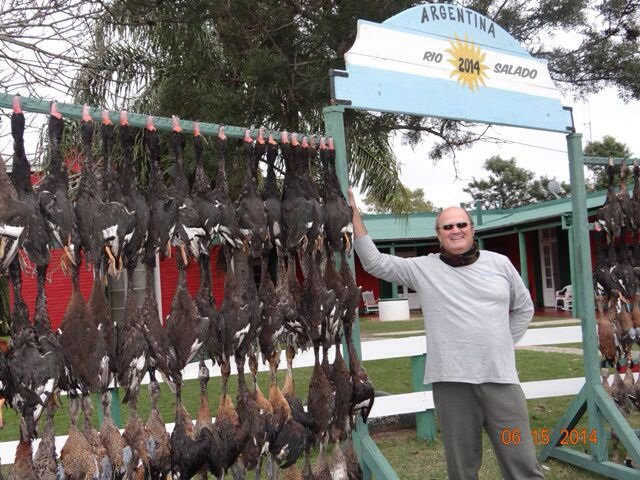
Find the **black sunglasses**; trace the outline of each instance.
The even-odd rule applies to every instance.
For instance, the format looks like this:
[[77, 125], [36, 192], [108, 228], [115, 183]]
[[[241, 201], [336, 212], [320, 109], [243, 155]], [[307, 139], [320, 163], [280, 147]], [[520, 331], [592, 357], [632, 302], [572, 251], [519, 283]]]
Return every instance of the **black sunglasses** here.
[[461, 230], [464, 229], [469, 226], [469, 222], [458, 222], [454, 224], [446, 224], [439, 227], [439, 229], [446, 230], [444, 231], [448, 231], [453, 230], [454, 226]]

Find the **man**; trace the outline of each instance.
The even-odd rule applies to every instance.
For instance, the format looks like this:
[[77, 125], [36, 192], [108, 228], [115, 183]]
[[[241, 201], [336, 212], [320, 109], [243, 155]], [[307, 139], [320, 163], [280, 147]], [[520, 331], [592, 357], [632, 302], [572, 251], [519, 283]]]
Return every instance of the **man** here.
[[380, 253], [369, 236], [356, 207], [353, 193], [349, 191], [350, 202], [353, 207], [354, 246], [364, 269], [371, 274], [387, 281], [409, 286], [418, 293], [424, 318], [427, 343], [427, 358], [424, 384], [432, 383], [435, 409], [440, 423], [449, 479], [456, 480], [476, 479], [482, 460], [482, 429], [486, 429], [505, 479], [523, 480], [544, 478], [536, 457], [529, 424], [526, 402], [516, 371], [514, 345], [524, 334], [531, 320], [534, 310], [530, 295], [517, 272], [507, 257], [487, 250], [480, 251], [474, 240], [473, 222], [465, 210], [457, 207], [446, 208], [436, 217], [436, 229], [441, 253], [411, 258], [403, 258]]

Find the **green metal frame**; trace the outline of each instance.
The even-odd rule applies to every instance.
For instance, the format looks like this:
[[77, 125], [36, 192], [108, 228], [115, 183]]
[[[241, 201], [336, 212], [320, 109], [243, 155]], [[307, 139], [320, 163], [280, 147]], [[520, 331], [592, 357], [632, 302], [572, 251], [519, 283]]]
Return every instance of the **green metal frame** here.
[[[640, 464], [640, 441], [626, 420], [606, 393], [600, 382], [594, 299], [592, 294], [592, 271], [589, 236], [589, 229], [584, 176], [584, 160], [582, 152], [582, 135], [574, 132], [567, 135], [567, 139], [572, 197], [572, 221], [569, 229], [570, 254], [572, 258], [572, 281], [574, 292], [574, 312], [580, 312], [583, 339], [585, 384], [552, 432], [549, 444], [544, 447], [538, 456], [542, 461], [552, 457], [588, 470], [618, 479], [640, 479], [640, 471], [609, 461], [607, 457], [608, 434], [604, 423], [609, 423], [636, 464]], [[356, 450], [360, 456], [366, 478], [394, 479], [398, 477], [370, 437], [365, 424], [359, 424], [354, 438], [358, 439]], [[348, 176], [344, 130], [344, 106], [331, 106], [324, 109], [325, 124], [327, 133], [334, 136], [336, 147], [336, 169], [345, 193]], [[589, 444], [589, 454], [561, 445], [563, 433], [574, 428], [585, 413], [588, 418], [587, 432], [596, 431], [597, 440]], [[433, 440], [436, 430], [432, 411], [417, 414], [418, 437]], [[412, 377], [414, 390], [423, 391], [431, 386], [420, 384], [426, 356], [412, 358]], [[359, 350], [359, 322], [356, 318], [353, 339]], [[518, 233], [521, 256], [525, 246], [523, 229], [513, 232]], [[566, 229], [566, 218], [561, 222]], [[526, 273], [526, 257], [523, 269]]]
[[[640, 462], [640, 441], [609, 395], [605, 391], [600, 381], [599, 368], [599, 357], [597, 343], [594, 298], [592, 294], [592, 271], [589, 236], [589, 230], [584, 183], [584, 161], [582, 153], [582, 134], [572, 133], [567, 136], [572, 197], [572, 213], [571, 240], [573, 244], [574, 272], [574, 294], [573, 303], [580, 315], [583, 335], [584, 366], [586, 383], [555, 428], [548, 444], [542, 450], [539, 455], [542, 461], [552, 457], [616, 479], [640, 479], [640, 471], [607, 460], [607, 448], [608, 434], [605, 428], [605, 422], [609, 423], [636, 464]], [[597, 441], [589, 443], [589, 454], [559, 444], [564, 431], [573, 429], [586, 412], [588, 418], [587, 427], [588, 432], [596, 431]]]

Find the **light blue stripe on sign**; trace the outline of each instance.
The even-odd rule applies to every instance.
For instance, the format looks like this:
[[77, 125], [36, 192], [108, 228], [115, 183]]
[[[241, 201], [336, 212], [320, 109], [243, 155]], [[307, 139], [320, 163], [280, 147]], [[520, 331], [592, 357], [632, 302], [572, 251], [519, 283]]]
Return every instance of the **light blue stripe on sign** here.
[[420, 76], [353, 65], [347, 65], [349, 77], [334, 77], [336, 100], [351, 100], [350, 107], [376, 111], [407, 114], [519, 127], [567, 133], [567, 128], [572, 125], [569, 111], [564, 111], [559, 100], [498, 89], [489, 89], [482, 86], [473, 92], [465, 85], [460, 84], [453, 80], [434, 79]]

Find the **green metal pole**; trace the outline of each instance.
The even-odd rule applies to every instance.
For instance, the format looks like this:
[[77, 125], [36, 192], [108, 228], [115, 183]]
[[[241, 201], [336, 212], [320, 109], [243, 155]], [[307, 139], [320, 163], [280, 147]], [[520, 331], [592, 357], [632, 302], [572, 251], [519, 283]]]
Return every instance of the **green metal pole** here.
[[600, 387], [599, 364], [599, 358], [596, 334], [595, 311], [592, 276], [592, 271], [586, 200], [582, 146], [582, 134], [572, 133], [567, 136], [567, 140], [570, 170], [572, 210], [573, 214], [571, 230], [573, 234], [575, 269], [575, 288], [577, 295], [574, 295], [573, 304], [577, 307], [580, 314], [583, 337], [584, 367], [585, 371], [588, 421], [590, 431], [595, 429], [598, 434], [598, 442], [591, 445], [591, 450], [596, 460], [601, 461], [605, 452], [601, 442], [606, 442], [606, 433], [601, 412], [597, 407], [594, 395], [594, 385]]
[[[570, 280], [572, 287], [573, 296], [575, 299], [578, 295], [578, 291], [576, 288], [576, 275], [574, 238], [573, 231], [573, 227], [569, 227], [567, 232], [568, 236], [570, 269]], [[581, 318], [580, 306], [575, 302], [573, 302], [572, 316], [576, 318]]]
[[[423, 412], [416, 413], [416, 432], [419, 439], [430, 441], [435, 441], [436, 435], [436, 428], [434, 410], [432, 409]], [[412, 385], [414, 392], [425, 391], [432, 391], [432, 384], [424, 384], [424, 375], [426, 363], [426, 354], [411, 357]]]
[[529, 289], [529, 281], [527, 259], [526, 244], [526, 240], [524, 232], [518, 232], [519, 251], [520, 265], [520, 274], [524, 284], [527, 289]]
[[[50, 110], [50, 100], [26, 97], [21, 96], [21, 104], [24, 111], [37, 113], [48, 114]], [[58, 110], [64, 117], [72, 118], [78, 120], [82, 118], [82, 105], [58, 102], [57, 106]], [[147, 115], [134, 113], [128, 113], [128, 119], [130, 127], [141, 128], [146, 127]], [[235, 138], [243, 138], [247, 127], [224, 125], [226, 137]], [[154, 126], [160, 131], [172, 131], [172, 119], [167, 117], [154, 117]], [[217, 135], [220, 125], [215, 123], [200, 122], [200, 130], [203, 135]], [[11, 108], [14, 95], [4, 93], [0, 93], [0, 108]], [[180, 125], [185, 133], [193, 133], [194, 121], [180, 119]], [[101, 108], [90, 107], [90, 114], [94, 121], [101, 121]], [[118, 125], [120, 112], [114, 111], [109, 111], [109, 117], [114, 124]], [[270, 132], [278, 142], [281, 137], [280, 132]], [[252, 129], [252, 135], [255, 139], [258, 129]]]
[[[395, 298], [394, 299], [398, 298], [398, 285], [396, 282], [392, 282], [391, 285], [391, 298]], [[390, 247], [390, 253], [391, 255], [395, 255], [395, 245], [392, 244]]]
[[[395, 480], [399, 478], [387, 460], [370, 437], [367, 425], [359, 418], [353, 433], [354, 447], [358, 453], [363, 472], [363, 480], [369, 480], [373, 478], [380, 480]], [[336, 152], [335, 169], [343, 192], [346, 196], [348, 185], [348, 168], [345, 133], [344, 128], [344, 106], [330, 106], [323, 109], [326, 133], [333, 137]], [[359, 357], [362, 358], [360, 338], [360, 327], [358, 314], [354, 320], [352, 336], [353, 343]], [[348, 260], [355, 278], [354, 259], [352, 255]]]

